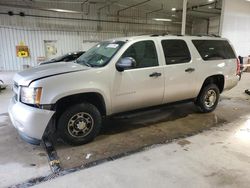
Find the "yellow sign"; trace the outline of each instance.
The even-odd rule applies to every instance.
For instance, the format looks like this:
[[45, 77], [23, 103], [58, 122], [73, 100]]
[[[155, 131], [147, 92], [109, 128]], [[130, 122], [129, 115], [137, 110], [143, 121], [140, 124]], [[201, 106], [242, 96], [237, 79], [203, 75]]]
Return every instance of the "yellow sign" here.
[[29, 57], [29, 51], [28, 46], [22, 45], [18, 45], [20, 46], [16, 46], [16, 53], [17, 57]]
[[26, 51], [19, 51], [18, 53], [18, 57], [28, 57], [28, 52]]

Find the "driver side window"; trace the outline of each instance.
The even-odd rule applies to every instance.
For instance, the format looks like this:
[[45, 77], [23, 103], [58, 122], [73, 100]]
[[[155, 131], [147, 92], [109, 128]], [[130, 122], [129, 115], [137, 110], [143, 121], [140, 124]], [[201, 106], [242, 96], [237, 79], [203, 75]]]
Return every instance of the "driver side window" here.
[[136, 68], [152, 67], [157, 66], [159, 65], [158, 60], [157, 54], [154, 42], [152, 41], [141, 41], [133, 44], [126, 50], [122, 56], [122, 58], [128, 57], [132, 57], [136, 62]]

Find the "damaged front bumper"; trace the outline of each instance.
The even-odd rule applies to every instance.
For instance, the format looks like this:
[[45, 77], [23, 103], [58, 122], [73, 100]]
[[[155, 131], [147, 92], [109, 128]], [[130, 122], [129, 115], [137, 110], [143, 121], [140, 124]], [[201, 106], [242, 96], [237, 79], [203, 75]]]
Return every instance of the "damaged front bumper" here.
[[20, 102], [15, 101], [15, 100], [16, 99], [12, 98], [9, 105], [9, 109], [8, 110], [11, 121], [14, 126], [18, 131], [21, 137], [27, 142], [33, 144], [39, 144], [42, 138], [46, 128], [55, 111], [41, 109], [29, 106]]

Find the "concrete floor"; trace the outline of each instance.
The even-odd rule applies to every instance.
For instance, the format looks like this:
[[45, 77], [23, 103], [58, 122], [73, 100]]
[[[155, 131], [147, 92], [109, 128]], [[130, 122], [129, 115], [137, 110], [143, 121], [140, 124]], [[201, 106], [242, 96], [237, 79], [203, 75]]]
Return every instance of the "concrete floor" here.
[[47, 158], [46, 152], [40, 147], [30, 145], [21, 140], [18, 135], [15, 129], [10, 124], [8, 116], [4, 115], [0, 115], [0, 187], [6, 187], [26, 181], [34, 177], [44, 176], [50, 173], [50, 169]]
[[172, 187], [200, 187], [204, 188], [221, 187], [233, 187], [249, 188], [250, 182], [249, 173], [250, 175], [250, 116], [244, 116], [222, 127], [211, 130], [198, 135], [187, 138], [182, 140], [178, 140], [170, 144], [163, 145], [155, 148], [110, 162], [91, 168], [73, 173], [35, 186], [40, 188], [45, 187], [86, 187], [90, 188], [99, 187], [105, 188], [130, 187], [156, 187], [161, 188]]
[[[112, 121], [116, 126], [112, 125], [105, 128], [95, 142], [88, 145], [77, 147], [71, 147], [59, 143], [56, 148], [64, 168], [82, 165], [91, 160], [95, 160], [105, 156], [107, 151], [113, 154], [119, 153], [126, 149], [130, 150], [145, 144], [156, 144], [165, 140], [182, 137], [198, 131], [213, 127], [211, 130], [187, 138], [174, 140], [171, 144], [165, 144], [150, 148], [146, 151], [135, 154], [110, 162], [63, 176], [41, 184], [36, 187], [81, 187], [84, 185], [88, 187], [189, 187], [249, 187], [250, 181], [248, 177], [250, 173], [250, 96], [244, 94], [244, 90], [250, 86], [250, 74], [244, 74], [242, 80], [238, 86], [232, 90], [223, 94], [222, 98], [216, 111], [209, 114], [198, 114], [192, 104], [184, 104], [180, 106], [168, 107], [148, 113], [126, 119], [117, 119]], [[50, 174], [49, 168], [45, 154], [42, 148], [29, 145], [20, 140], [15, 131], [10, 125], [8, 118], [6, 105], [1, 105], [0, 122], [0, 187], [5, 187], [26, 181], [28, 179]], [[6, 100], [12, 96], [9, 88], [0, 94], [0, 104], [6, 104]], [[90, 153], [88, 161], [86, 155]]]

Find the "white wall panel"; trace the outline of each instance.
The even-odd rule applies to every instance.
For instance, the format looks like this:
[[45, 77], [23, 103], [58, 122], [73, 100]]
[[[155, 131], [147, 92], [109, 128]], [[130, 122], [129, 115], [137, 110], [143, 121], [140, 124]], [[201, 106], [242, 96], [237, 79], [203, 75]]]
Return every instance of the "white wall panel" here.
[[222, 36], [227, 38], [231, 41], [234, 46], [237, 53], [237, 55], [246, 56], [250, 55], [250, 6], [250, 2], [248, 2], [244, 0], [225, 0], [223, 9], [224, 11], [222, 15]]

